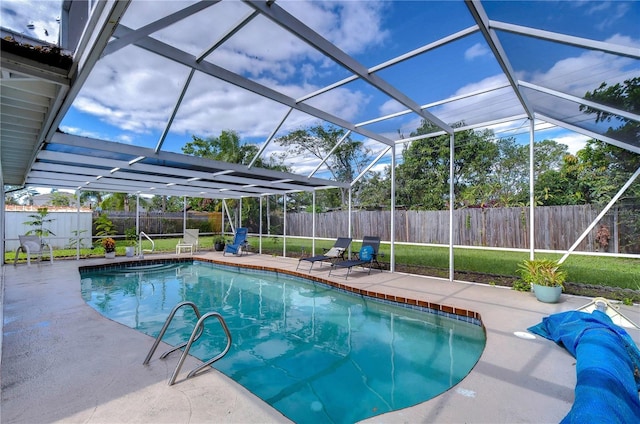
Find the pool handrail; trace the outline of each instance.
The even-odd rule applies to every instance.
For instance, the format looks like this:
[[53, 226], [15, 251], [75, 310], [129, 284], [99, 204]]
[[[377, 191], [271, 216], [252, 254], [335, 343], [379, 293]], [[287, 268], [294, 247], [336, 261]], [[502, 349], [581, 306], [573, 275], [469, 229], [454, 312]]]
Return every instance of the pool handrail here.
[[[147, 365], [153, 355], [170, 324], [173, 318], [179, 309], [185, 306], [190, 306], [193, 310], [199, 320], [201, 318], [201, 314], [198, 309], [194, 302], [188, 301], [184, 301], [179, 303], [172, 309], [165, 322], [155, 341], [142, 364]], [[186, 346], [187, 342], [186, 342], [166, 352], [161, 355], [160, 359], [164, 359], [171, 353]]]
[[200, 371], [223, 357], [230, 349], [232, 342], [232, 338], [227, 325], [222, 316], [216, 312], [212, 312], [202, 315], [196, 305], [190, 301], [184, 301], [179, 303], [172, 309], [148, 354], [143, 362], [143, 366], [148, 364], [175, 315], [179, 309], [186, 306], [190, 306], [196, 315], [198, 320], [194, 328], [188, 341], [177, 346], [161, 355], [159, 359], [165, 359], [168, 355], [177, 350], [185, 348], [167, 385], [173, 385], [193, 343], [201, 336], [204, 330], [204, 322], [212, 316], [218, 319], [227, 337], [227, 344], [225, 348], [222, 352], [203, 364], [193, 370], [187, 375], [187, 379], [194, 376]]
[[[144, 256], [144, 252], [153, 253], [155, 249], [155, 242], [144, 232], [142, 230], [139, 234], [138, 251], [139, 249], [138, 256], [142, 258]], [[142, 238], [143, 236], [148, 240], [150, 241], [152, 246], [151, 250], [143, 250], [142, 245]]]
[[192, 370], [187, 376], [186, 379], [193, 377], [201, 370], [208, 367], [213, 363], [225, 356], [230, 349], [232, 342], [232, 338], [227, 325], [222, 316], [217, 312], [209, 312], [201, 317], [196, 324], [189, 340], [168, 383], [169, 385], [173, 385], [182, 366], [187, 356], [193, 342], [199, 337], [198, 330], [205, 325], [203, 324], [208, 318], [213, 317], [217, 318], [221, 325], [227, 337], [227, 343], [223, 351], [208, 361]]

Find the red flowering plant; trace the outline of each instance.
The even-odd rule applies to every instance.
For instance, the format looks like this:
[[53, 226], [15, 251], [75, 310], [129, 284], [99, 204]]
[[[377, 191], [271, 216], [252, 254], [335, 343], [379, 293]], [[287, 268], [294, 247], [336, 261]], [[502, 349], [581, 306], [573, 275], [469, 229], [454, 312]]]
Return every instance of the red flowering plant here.
[[105, 250], [106, 253], [114, 252], [115, 250], [115, 241], [114, 239], [109, 237], [110, 238], [104, 238], [102, 241], [102, 245]]

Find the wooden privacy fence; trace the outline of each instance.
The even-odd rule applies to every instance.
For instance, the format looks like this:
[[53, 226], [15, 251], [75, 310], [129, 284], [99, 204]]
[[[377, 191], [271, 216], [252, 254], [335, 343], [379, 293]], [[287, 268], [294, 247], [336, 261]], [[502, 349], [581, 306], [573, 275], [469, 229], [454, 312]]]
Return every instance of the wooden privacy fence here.
[[[529, 249], [530, 228], [529, 209], [525, 207], [510, 208], [462, 209], [454, 211], [454, 244], [459, 245]], [[536, 207], [535, 212], [535, 249], [568, 250], [597, 216], [602, 209], [592, 205]], [[593, 251], [600, 250], [624, 253], [640, 253], [640, 207], [627, 206], [612, 209], [586, 237], [576, 250]], [[412, 211], [400, 210], [395, 212], [395, 241], [402, 242], [449, 244], [449, 211]], [[390, 240], [391, 211], [357, 211], [352, 214], [353, 237], [359, 239], [366, 235], [378, 235], [384, 240]], [[334, 238], [348, 234], [348, 212], [316, 213], [316, 237]], [[312, 213], [289, 213], [287, 217], [287, 235], [312, 236]], [[596, 242], [596, 235], [601, 223], [608, 229], [610, 236], [606, 250]]]
[[[170, 235], [183, 233], [183, 226], [184, 216], [182, 212], [173, 212], [169, 213], [157, 212], [144, 212], [139, 215], [140, 230], [148, 234], [165, 234]], [[220, 212], [188, 212], [187, 217], [186, 228], [197, 228], [202, 233], [220, 232], [222, 216]], [[129, 228], [135, 228], [136, 224], [136, 212], [110, 211], [105, 212], [114, 225], [116, 234], [125, 234], [125, 230]], [[94, 220], [99, 213], [94, 212]]]

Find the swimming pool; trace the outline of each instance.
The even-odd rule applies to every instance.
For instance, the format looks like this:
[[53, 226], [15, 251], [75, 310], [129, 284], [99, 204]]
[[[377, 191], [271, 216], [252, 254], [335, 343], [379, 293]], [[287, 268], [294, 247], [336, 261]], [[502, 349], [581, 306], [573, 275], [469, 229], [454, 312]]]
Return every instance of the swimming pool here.
[[[212, 366], [245, 387], [295, 422], [352, 422], [426, 401], [449, 389], [467, 375], [479, 358], [485, 344], [485, 335], [481, 326], [441, 315], [431, 314], [352, 294], [321, 284], [290, 276], [194, 261], [187, 263], [161, 264], [86, 272], [82, 272], [82, 295], [86, 302], [106, 317], [153, 336], [158, 334], [168, 314], [177, 303], [186, 300], [196, 303], [202, 313], [217, 311], [224, 317], [233, 337], [233, 344], [228, 354]], [[207, 324], [205, 336], [193, 345], [190, 354], [206, 361], [225, 348], [226, 339], [218, 324]], [[174, 346], [186, 340], [196, 320], [193, 312], [186, 310], [177, 316], [163, 340]], [[178, 384], [189, 370], [184, 369], [178, 378]], [[178, 354], [167, 359], [177, 362]], [[141, 352], [141, 361], [147, 352]]]

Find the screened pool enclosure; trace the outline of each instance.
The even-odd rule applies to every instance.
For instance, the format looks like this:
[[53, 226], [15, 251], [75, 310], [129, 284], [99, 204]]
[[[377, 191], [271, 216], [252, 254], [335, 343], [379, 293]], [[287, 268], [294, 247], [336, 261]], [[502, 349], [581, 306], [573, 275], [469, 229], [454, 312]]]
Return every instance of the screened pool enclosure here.
[[[530, 171], [533, 175], [533, 142], [546, 138], [602, 141], [640, 155], [639, 116], [631, 101], [606, 105], [584, 95], [605, 84], [608, 88], [640, 76], [640, 5], [636, 2], [417, 1], [413, 2], [189, 1], [135, 1], [61, 2], [59, 38], [63, 52], [74, 59], [69, 67], [52, 66], [3, 46], [1, 142], [3, 195], [7, 187], [35, 187], [218, 199], [235, 199], [312, 192], [332, 188], [349, 189], [372, 172], [388, 167], [391, 179], [390, 212], [395, 212], [395, 169], [404, 147], [413, 140], [449, 135], [450, 145], [449, 199], [453, 199], [453, 159], [458, 131], [490, 129], [498, 136], [513, 137], [530, 145]], [[299, 128], [312, 125], [335, 126], [368, 148], [368, 164], [349, 181], [335, 179], [326, 167], [331, 154], [286, 156], [287, 173], [258, 167], [259, 162], [286, 151], [279, 138]], [[259, 145], [258, 153], [247, 166], [182, 154], [182, 147], [195, 135], [209, 137], [228, 129], [239, 132], [244, 142]], [[3, 35], [19, 42], [40, 43], [26, 38], [22, 28], [3, 28]], [[453, 202], [449, 202], [450, 278], [453, 274]], [[602, 211], [603, 215], [639, 176], [639, 168]], [[391, 266], [394, 270], [394, 218], [390, 219]], [[431, 131], [415, 137], [406, 137], [427, 122]], [[529, 218], [534, 221], [533, 181], [531, 177]], [[597, 223], [599, 216], [585, 230], [585, 236]]]

